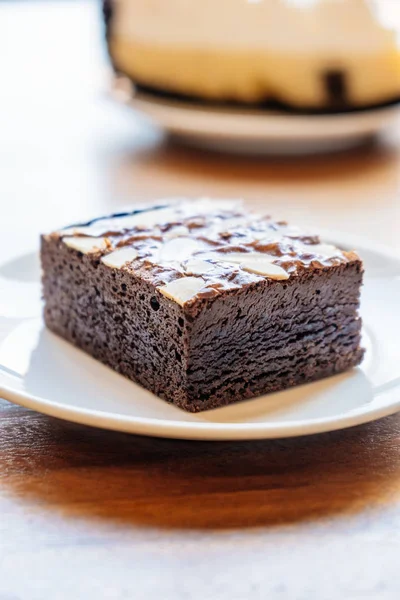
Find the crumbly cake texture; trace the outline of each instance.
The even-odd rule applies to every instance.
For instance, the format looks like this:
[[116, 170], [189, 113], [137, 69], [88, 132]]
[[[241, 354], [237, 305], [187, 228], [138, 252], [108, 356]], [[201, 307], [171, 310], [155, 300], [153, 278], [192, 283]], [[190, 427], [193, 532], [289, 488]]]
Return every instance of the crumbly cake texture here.
[[109, 53], [116, 72], [126, 76], [137, 86], [154, 92], [186, 98], [218, 102], [233, 102], [249, 105], [271, 105], [308, 112], [339, 112], [378, 107], [397, 102], [400, 98], [400, 53], [395, 28], [396, 18], [383, 20], [368, 0], [347, 0], [343, 2], [320, 0], [306, 5], [285, 0], [262, 0], [258, 2], [246, 2], [242, 0], [194, 0], [189, 2], [154, 0], [151, 4], [136, 0], [103, 0]]
[[102, 362], [182, 409], [195, 412], [217, 407], [339, 373], [360, 363], [364, 354], [360, 344], [361, 321], [358, 313], [363, 267], [358, 255], [321, 242], [319, 237], [264, 216], [246, 211], [240, 202], [202, 199], [193, 201], [176, 201], [141, 207], [41, 236], [41, 249], [45, 321], [48, 328]]

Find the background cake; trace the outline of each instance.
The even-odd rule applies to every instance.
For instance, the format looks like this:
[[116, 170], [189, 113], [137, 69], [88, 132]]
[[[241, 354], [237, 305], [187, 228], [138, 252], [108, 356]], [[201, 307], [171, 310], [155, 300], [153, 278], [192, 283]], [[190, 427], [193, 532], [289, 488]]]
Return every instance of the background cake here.
[[231, 101], [253, 104], [274, 101], [290, 107], [321, 110], [343, 110], [384, 104], [400, 99], [400, 58], [394, 23], [390, 18], [390, 2], [363, 0], [105, 0], [105, 10], [109, 51], [115, 68], [141, 86], [164, 92], [210, 100]]

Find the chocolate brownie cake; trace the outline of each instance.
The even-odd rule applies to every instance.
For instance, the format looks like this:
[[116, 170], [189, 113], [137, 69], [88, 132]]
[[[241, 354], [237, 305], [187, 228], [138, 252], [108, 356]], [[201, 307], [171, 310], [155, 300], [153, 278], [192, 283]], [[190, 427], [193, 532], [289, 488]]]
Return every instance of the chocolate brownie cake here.
[[142, 207], [42, 236], [41, 253], [46, 324], [51, 330], [124, 375], [180, 408], [194, 412], [217, 407], [339, 373], [360, 363], [364, 354], [360, 344], [361, 321], [358, 312], [363, 265], [356, 253], [343, 251], [283, 222], [245, 211], [239, 202], [203, 200], [177, 201]]

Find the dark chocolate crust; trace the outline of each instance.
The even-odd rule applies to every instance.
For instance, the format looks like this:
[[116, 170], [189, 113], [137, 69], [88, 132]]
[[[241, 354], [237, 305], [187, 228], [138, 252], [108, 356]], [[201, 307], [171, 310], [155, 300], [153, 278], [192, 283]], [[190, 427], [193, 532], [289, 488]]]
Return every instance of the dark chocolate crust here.
[[192, 412], [218, 407], [266, 393], [276, 391], [338, 373], [359, 364], [364, 354], [360, 346], [359, 292], [362, 281], [362, 263], [353, 252], [341, 261], [336, 259], [330, 264], [295, 270], [287, 280], [281, 281], [260, 277], [216, 294], [199, 294], [193, 301], [180, 305], [164, 295], [156, 284], [157, 277], [143, 277], [143, 273], [128, 268], [114, 269], [103, 264], [100, 251], [84, 254], [67, 246], [58, 233], [43, 237], [41, 250], [46, 324], [51, 330], [74, 344], [105, 364], [179, 407]]
[[156, 98], [175, 101], [197, 105], [205, 105], [211, 108], [220, 109], [224, 108], [273, 111], [280, 111], [288, 114], [299, 115], [328, 115], [352, 113], [367, 112], [373, 110], [386, 108], [400, 104], [400, 97], [391, 98], [384, 102], [366, 104], [361, 106], [351, 104], [339, 91], [339, 89], [330, 78], [330, 71], [326, 75], [327, 99], [323, 105], [317, 106], [296, 106], [286, 103], [280, 99], [276, 99], [269, 97], [262, 101], [250, 103], [252, 102], [243, 103], [233, 99], [220, 100], [213, 100], [197, 97], [189, 94], [185, 94], [164, 90], [144, 84], [138, 80], [134, 81], [122, 72], [114, 65], [115, 72], [130, 81], [132, 88], [132, 94], [139, 92]]

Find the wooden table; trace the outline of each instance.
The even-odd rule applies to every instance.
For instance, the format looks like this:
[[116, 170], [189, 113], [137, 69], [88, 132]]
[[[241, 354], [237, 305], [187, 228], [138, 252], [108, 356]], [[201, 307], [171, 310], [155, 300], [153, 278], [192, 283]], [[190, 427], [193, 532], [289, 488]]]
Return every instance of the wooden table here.
[[[256, 599], [281, 600], [398, 599], [400, 595], [400, 416], [395, 416], [352, 430], [298, 439], [241, 443], [201, 443], [148, 439], [85, 428], [39, 415], [0, 400], [0, 600], [141, 599]], [[137, 115], [114, 105], [101, 94], [105, 62], [97, 4], [87, 2], [33, 4], [10, 2], [0, 7], [0, 62], [2, 78], [0, 101], [0, 246], [2, 260], [37, 246], [38, 233], [97, 212], [108, 212], [127, 200], [186, 194], [249, 198], [250, 202], [304, 225], [329, 227], [365, 235], [400, 249], [400, 152], [397, 132], [377, 145], [335, 156], [298, 159], [234, 158], [181, 148], [168, 142]]]

